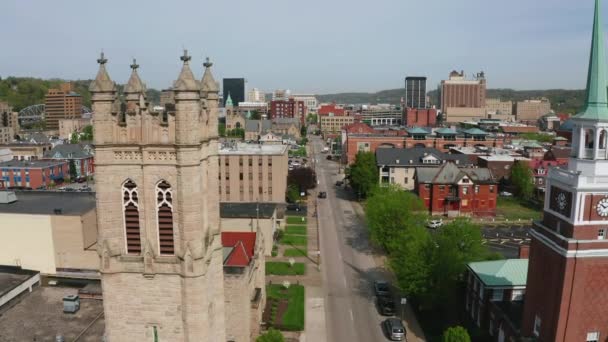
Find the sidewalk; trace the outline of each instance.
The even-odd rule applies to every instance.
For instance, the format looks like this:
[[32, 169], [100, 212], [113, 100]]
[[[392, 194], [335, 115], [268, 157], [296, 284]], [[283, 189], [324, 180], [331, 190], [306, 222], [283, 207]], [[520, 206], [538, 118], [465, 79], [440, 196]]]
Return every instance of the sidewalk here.
[[322, 287], [314, 287], [306, 287], [305, 319], [305, 331], [300, 336], [299, 342], [327, 342], [325, 319], [325, 306]]

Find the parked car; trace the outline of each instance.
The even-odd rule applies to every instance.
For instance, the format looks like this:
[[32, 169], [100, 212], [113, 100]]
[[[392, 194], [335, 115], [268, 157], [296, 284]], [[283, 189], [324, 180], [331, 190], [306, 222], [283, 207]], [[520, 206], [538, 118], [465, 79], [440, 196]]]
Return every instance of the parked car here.
[[301, 207], [297, 204], [291, 203], [293, 204], [288, 204], [286, 207], [287, 210], [296, 211], [301, 211]]
[[319, 193], [318, 197], [321, 198], [325, 198], [327, 197], [327, 193], [325, 192], [319, 192]]
[[389, 318], [384, 321], [383, 324], [384, 327], [389, 339], [393, 341], [401, 341], [405, 339], [406, 332], [404, 327], [400, 319], [394, 318]]
[[377, 297], [385, 296], [389, 296], [391, 295], [389, 282], [383, 281], [374, 281], [374, 292]]
[[332, 160], [332, 156], [330, 155], [329, 155], [325, 158], [328, 160]]
[[78, 177], [76, 180], [77, 183], [82, 183], [86, 182], [86, 177]]
[[395, 302], [393, 298], [389, 296], [378, 296], [377, 299], [378, 308], [381, 315], [388, 316], [393, 316], [395, 313]]
[[427, 227], [431, 229], [435, 229], [440, 228], [443, 224], [443, 223], [442, 219], [434, 219], [436, 220], [431, 220], [427, 223]]
[[338, 186], [343, 186], [344, 182], [342, 181], [336, 181], [335, 185]]
[[503, 191], [499, 193], [500, 196], [505, 197], [512, 197], [513, 195], [512, 193], [505, 191]]

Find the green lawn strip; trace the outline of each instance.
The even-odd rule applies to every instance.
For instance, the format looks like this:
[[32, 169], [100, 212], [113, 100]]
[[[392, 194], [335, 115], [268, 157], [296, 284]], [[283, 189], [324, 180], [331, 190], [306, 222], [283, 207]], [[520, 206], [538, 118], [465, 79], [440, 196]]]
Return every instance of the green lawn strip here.
[[292, 266], [287, 262], [266, 262], [266, 275], [305, 275], [305, 265], [302, 263], [296, 263]]
[[284, 245], [305, 246], [307, 246], [307, 238], [306, 236], [296, 235], [291, 235], [285, 234], [282, 238], [280, 242]]
[[285, 230], [286, 235], [287, 234], [294, 235], [307, 235], [307, 226], [303, 225], [288, 225]]
[[537, 220], [541, 218], [542, 214], [541, 210], [537, 210], [530, 204], [521, 201], [515, 198], [499, 198], [497, 202], [496, 210], [497, 218], [502, 218], [510, 220], [528, 220], [532, 219]]
[[288, 298], [288, 306], [287, 310], [284, 314], [282, 319], [283, 323], [279, 328], [282, 330], [293, 331], [299, 331], [304, 330], [304, 318], [305, 290], [303, 285], [291, 285], [286, 291], [282, 285], [273, 284], [275, 285], [267, 285], [267, 295], [269, 299], [275, 299], [279, 300], [284, 298]]
[[283, 255], [285, 257], [303, 257], [307, 256], [307, 251], [302, 249], [296, 248], [287, 248], [289, 249], [285, 249]]
[[297, 217], [295, 216], [289, 216], [291, 217], [287, 217], [287, 224], [294, 224], [299, 225], [308, 223], [306, 217], [302, 216]]

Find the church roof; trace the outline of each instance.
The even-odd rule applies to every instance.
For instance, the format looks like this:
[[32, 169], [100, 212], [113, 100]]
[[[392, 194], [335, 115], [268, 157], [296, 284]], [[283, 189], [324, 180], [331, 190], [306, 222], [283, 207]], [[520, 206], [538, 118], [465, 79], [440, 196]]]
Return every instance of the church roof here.
[[224, 251], [224, 266], [235, 267], [244, 267], [248, 266], [255, 253], [256, 232], [222, 232], [221, 235], [222, 244]]
[[98, 72], [94, 81], [90, 83], [89, 90], [92, 92], [111, 92], [116, 91], [115, 83], [111, 80], [109, 75], [105, 67], [107, 60], [102, 51], [100, 58], [96, 61], [100, 64]]
[[145, 95], [146, 88], [145, 84], [141, 80], [137, 72], [138, 66], [135, 59], [133, 59], [133, 64], [130, 66], [132, 70], [130, 77], [124, 89], [124, 93], [144, 93]]
[[233, 102], [231, 98], [230, 93], [228, 93], [226, 102], [225, 103], [225, 107], [232, 106], [233, 106]]
[[509, 259], [504, 260], [477, 262], [469, 263], [468, 266], [475, 275], [483, 282], [485, 286], [494, 287], [505, 287], [526, 286], [528, 270], [528, 259]]
[[193, 74], [189, 66], [189, 61], [191, 60], [191, 56], [188, 55], [187, 50], [184, 50], [184, 55], [179, 58], [183, 61], [183, 66], [178, 79], [174, 83], [174, 87], [173, 85], [174, 90], [179, 91], [198, 91], [199, 89], [198, 83]]
[[586, 90], [587, 95], [585, 107], [583, 111], [574, 117], [576, 119], [598, 121], [608, 121], [608, 94], [607, 90], [608, 85], [606, 61], [606, 56], [604, 44], [604, 37], [602, 29], [599, 0], [595, 0], [595, 8], [593, 28], [592, 39]]
[[468, 135], [488, 135], [488, 133], [478, 128], [471, 128], [464, 131], [464, 133]]

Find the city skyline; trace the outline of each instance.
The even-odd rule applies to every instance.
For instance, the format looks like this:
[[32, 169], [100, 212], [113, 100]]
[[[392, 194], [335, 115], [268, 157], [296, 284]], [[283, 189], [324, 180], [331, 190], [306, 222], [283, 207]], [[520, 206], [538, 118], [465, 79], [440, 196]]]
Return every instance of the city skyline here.
[[[95, 10], [96, 16], [87, 16], [91, 9], [76, 1], [48, 3], [41, 1], [1, 3], [0, 10], [7, 15], [1, 26], [14, 35], [0, 58], [0, 75], [47, 78], [86, 79], [94, 72], [90, 64], [103, 48], [109, 60], [108, 68], [118, 83], [126, 83], [132, 58], [137, 58], [142, 79], [152, 88], [161, 89], [169, 87], [179, 66], [178, 57], [184, 47], [193, 55], [193, 71], [199, 79], [202, 75], [204, 57], [209, 56], [216, 64], [217, 78], [245, 77], [249, 86], [267, 90], [287, 88], [299, 93], [372, 92], [385, 89], [402, 88], [404, 76], [428, 76], [428, 88], [432, 89], [454, 69], [463, 70], [468, 75], [484, 70], [488, 76], [488, 88], [539, 89], [559, 88], [584, 89], [584, 67], [590, 42], [588, 35], [592, 1], [543, 0], [532, 3], [522, 0], [499, 4], [478, 0], [467, 0], [456, 4], [428, 3], [421, 0], [396, 1], [387, 0], [370, 7], [364, 1], [337, 1], [326, 3], [315, 0], [295, 9], [300, 12], [294, 17], [293, 6], [275, 1], [200, 4], [194, 1], [183, 1], [180, 6], [161, 2], [127, 3], [110, 0]], [[159, 74], [152, 70], [166, 70]]]

